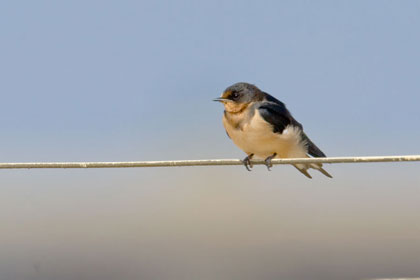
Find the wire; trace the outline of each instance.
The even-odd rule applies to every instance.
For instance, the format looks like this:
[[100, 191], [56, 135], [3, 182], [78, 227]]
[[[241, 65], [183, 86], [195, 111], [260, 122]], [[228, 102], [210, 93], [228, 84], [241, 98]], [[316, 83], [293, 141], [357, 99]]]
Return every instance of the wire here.
[[[244, 161], [237, 159], [208, 159], [204, 160], [186, 160], [164, 161], [144, 161], [122, 162], [39, 162], [17, 163], [0, 163], [0, 169], [38, 169], [61, 168], [122, 168], [145, 167], [175, 167], [198, 166], [215, 166], [238, 165], [242, 165]], [[404, 155], [402, 156], [372, 156], [350, 157], [307, 158], [301, 158], [273, 159], [271, 164], [298, 164], [321, 163], [333, 164], [338, 163], [362, 163], [387, 162], [420, 161], [420, 155]], [[262, 165], [266, 163], [262, 160], [252, 160], [253, 165]]]

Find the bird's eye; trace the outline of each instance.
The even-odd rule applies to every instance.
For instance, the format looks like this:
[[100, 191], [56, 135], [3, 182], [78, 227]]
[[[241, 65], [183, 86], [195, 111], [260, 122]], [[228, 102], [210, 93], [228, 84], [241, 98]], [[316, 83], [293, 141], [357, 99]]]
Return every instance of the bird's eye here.
[[232, 99], [237, 99], [239, 96], [240, 95], [236, 92], [233, 92], [231, 95]]

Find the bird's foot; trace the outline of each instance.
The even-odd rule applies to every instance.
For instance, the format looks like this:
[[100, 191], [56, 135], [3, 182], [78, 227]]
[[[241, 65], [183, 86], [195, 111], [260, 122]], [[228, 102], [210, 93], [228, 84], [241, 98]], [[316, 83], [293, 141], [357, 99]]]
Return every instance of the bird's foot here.
[[251, 171], [252, 166], [253, 168], [253, 163], [252, 165], [251, 160], [254, 154], [249, 154], [248, 156], [243, 159], [243, 163], [247, 170], [250, 171]]
[[273, 165], [271, 161], [272, 161], [272, 160], [277, 154], [278, 153], [274, 153], [274, 154], [268, 157], [263, 161], [265, 161], [265, 165], [267, 166], [268, 171], [271, 171], [271, 169], [270, 169]]

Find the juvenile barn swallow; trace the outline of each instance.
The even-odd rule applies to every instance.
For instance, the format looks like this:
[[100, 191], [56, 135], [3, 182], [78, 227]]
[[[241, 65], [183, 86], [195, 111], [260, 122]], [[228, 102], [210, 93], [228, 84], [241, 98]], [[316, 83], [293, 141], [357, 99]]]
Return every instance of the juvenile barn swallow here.
[[[238, 147], [244, 151], [247, 155], [243, 161], [246, 168], [249, 172], [252, 167], [251, 158], [255, 157], [264, 159], [269, 171], [272, 166], [271, 160], [274, 158], [303, 158], [311, 156], [316, 157], [327, 157], [308, 137], [303, 131], [302, 125], [296, 121], [283, 103], [267, 93], [262, 91], [254, 85], [246, 83], [236, 83], [226, 89], [220, 97], [213, 100], [223, 103], [224, 107], [223, 124], [226, 130], [227, 134]], [[302, 173], [309, 178], [313, 177], [306, 171], [310, 168], [317, 169], [326, 176], [332, 178], [330, 174], [322, 168], [322, 164], [312, 164], [295, 164], [294, 166]]]

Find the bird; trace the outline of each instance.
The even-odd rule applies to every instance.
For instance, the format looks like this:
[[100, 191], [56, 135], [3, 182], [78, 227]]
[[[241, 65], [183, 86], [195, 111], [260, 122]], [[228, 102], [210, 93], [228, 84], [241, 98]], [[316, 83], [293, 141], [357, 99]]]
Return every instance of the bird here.
[[[247, 155], [242, 161], [249, 172], [253, 166], [251, 160], [253, 158], [259, 158], [264, 160], [269, 171], [272, 166], [272, 159], [277, 158], [294, 158], [321, 157], [327, 157], [310, 139], [303, 130], [303, 126], [291, 115], [285, 104], [269, 94], [261, 90], [256, 86], [252, 84], [244, 82], [240, 82], [227, 87], [223, 92], [221, 96], [213, 100], [224, 104], [223, 124], [228, 136], [240, 149], [244, 151]], [[308, 178], [313, 178], [308, 172], [309, 168], [315, 169], [331, 179], [333, 177], [323, 168], [321, 163], [312, 163], [304, 164], [300, 163], [293, 166]]]

